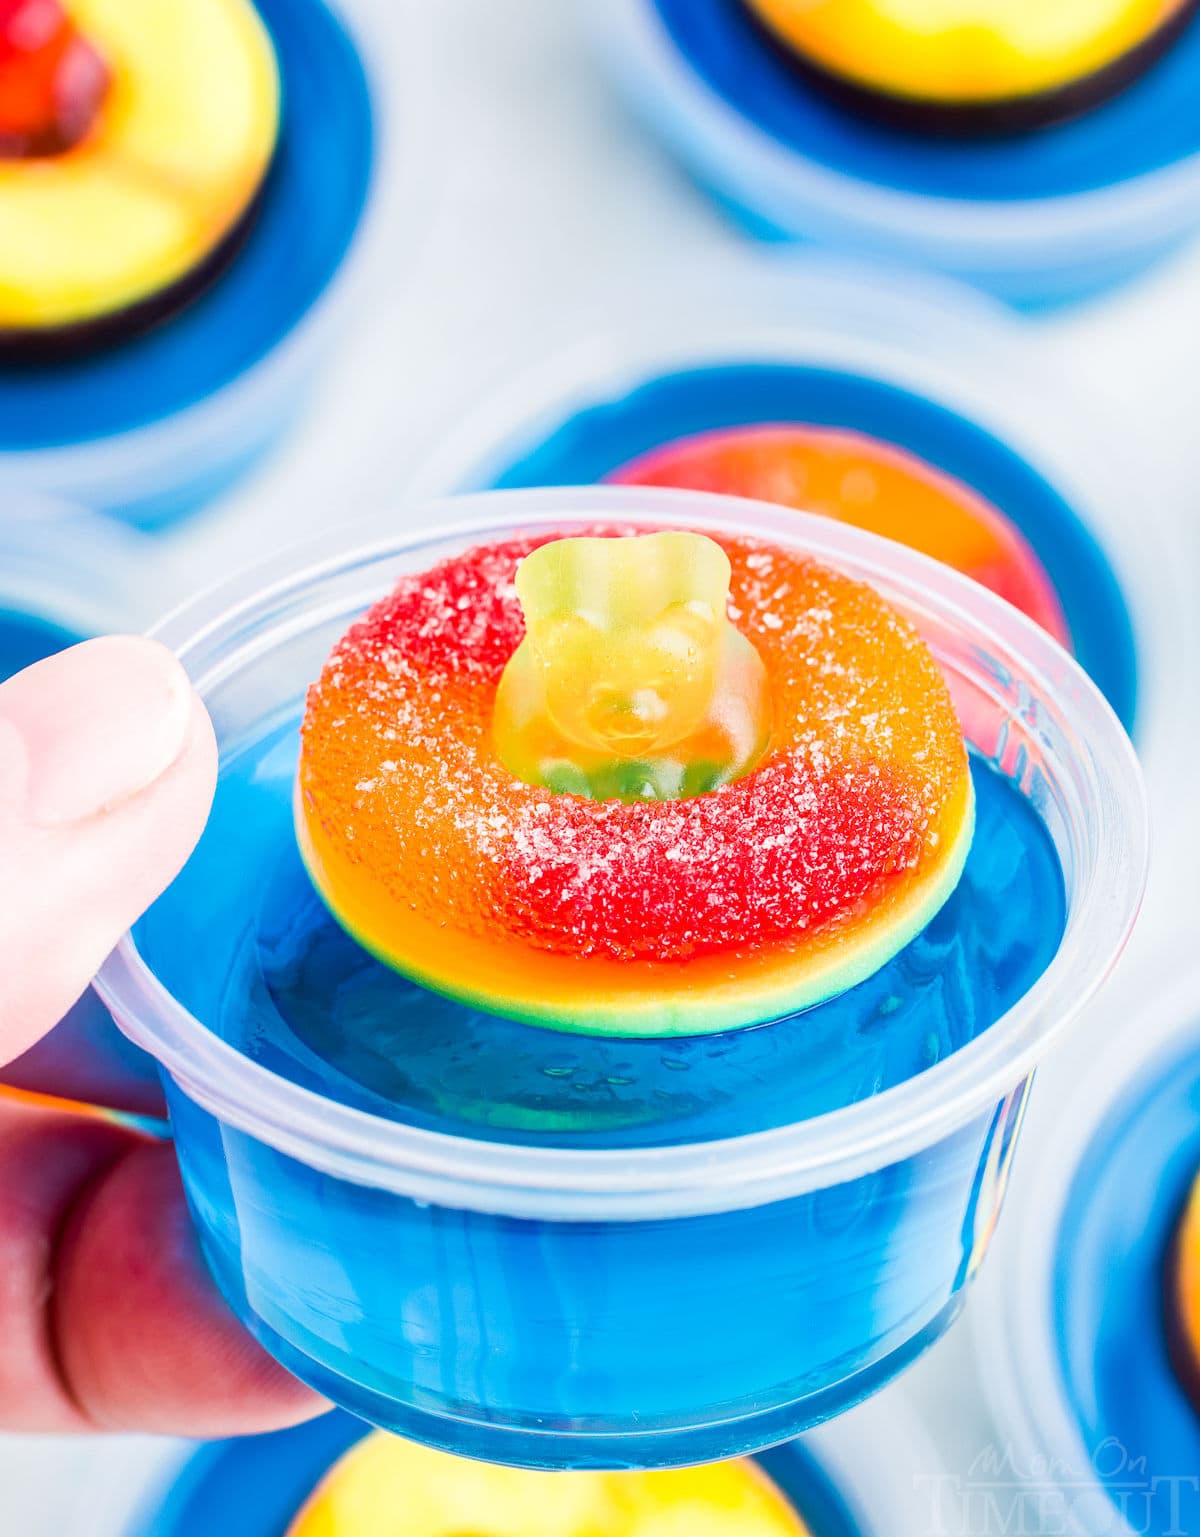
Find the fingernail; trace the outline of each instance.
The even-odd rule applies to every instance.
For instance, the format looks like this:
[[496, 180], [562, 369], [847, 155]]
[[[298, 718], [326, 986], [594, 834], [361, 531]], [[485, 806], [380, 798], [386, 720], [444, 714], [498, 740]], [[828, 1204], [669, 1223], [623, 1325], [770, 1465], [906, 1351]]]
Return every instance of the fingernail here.
[[29, 824], [49, 828], [80, 822], [111, 810], [154, 783], [181, 756], [194, 707], [191, 685], [178, 661], [161, 644], [136, 637], [107, 637], [83, 643], [37, 664], [0, 687], [0, 729], [20, 741], [25, 755], [24, 815]]

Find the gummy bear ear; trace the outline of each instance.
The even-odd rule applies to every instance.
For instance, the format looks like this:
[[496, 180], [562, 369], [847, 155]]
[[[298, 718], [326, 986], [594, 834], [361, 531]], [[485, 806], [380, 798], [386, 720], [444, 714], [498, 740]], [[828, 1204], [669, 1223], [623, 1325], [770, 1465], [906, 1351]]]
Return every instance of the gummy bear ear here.
[[661, 611], [651, 627], [650, 638], [657, 649], [680, 654], [681, 661], [685, 653], [707, 650], [712, 646], [720, 630], [724, 615], [704, 600], [671, 603]]
[[723, 614], [731, 576], [726, 552], [705, 536], [682, 531], [663, 531], [658, 533], [610, 538], [585, 536], [554, 540], [530, 552], [516, 569], [515, 585], [531, 634], [543, 619], [572, 613], [586, 616], [601, 630], [650, 630], [666, 607], [695, 602]]
[[549, 664], [567, 660], [594, 645], [602, 631], [586, 615], [569, 612], [560, 612], [533, 618], [529, 623], [527, 633], [531, 646], [543, 662]]
[[515, 576], [515, 584], [529, 633], [542, 633], [544, 628], [562, 621], [568, 623], [576, 615], [605, 615], [611, 596], [611, 542], [592, 538], [568, 538], [549, 542], [534, 550], [519, 563]]

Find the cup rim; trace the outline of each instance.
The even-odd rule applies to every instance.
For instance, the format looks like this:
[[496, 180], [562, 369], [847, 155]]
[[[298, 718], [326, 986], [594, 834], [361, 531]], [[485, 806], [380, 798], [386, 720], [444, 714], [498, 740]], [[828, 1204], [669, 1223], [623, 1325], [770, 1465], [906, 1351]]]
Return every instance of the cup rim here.
[[[1058, 952], [1034, 986], [988, 1030], [931, 1068], [869, 1099], [791, 1125], [715, 1141], [627, 1150], [543, 1148], [486, 1141], [407, 1126], [327, 1099], [252, 1062], [197, 1021], [150, 971], [127, 933], [100, 972], [98, 989], [126, 1034], [156, 1057], [187, 1095], [211, 1113], [283, 1152], [341, 1178], [445, 1205], [526, 1216], [618, 1220], [713, 1212], [757, 1205], [859, 1177], [932, 1144], [1001, 1100], [1026, 1076], [1051, 1036], [1079, 1012], [1114, 964], [1136, 917], [1145, 880], [1148, 844], [1145, 792], [1134, 748], [1096, 687], [1048, 634], [1002, 600], [937, 562], [877, 536], [821, 517], [735, 498], [632, 486], [483, 493], [414, 509], [410, 532], [397, 534], [394, 514], [359, 524], [355, 541], [342, 529], [220, 584], [175, 611], [152, 632], [177, 652], [203, 695], [223, 669], [199, 665], [204, 648], [218, 653], [222, 635], [334, 572], [349, 572], [390, 556], [454, 546], [520, 529], [562, 528], [599, 520], [725, 530], [791, 544], [971, 631], [999, 658], [1012, 657], [1043, 699], [1056, 701], [1070, 734], [1108, 853], [1069, 918]], [[1071, 974], [1084, 943], [1106, 957], [1082, 979]]]
[[[1122, 182], [1053, 197], [970, 201], [876, 184], [809, 159], [746, 118], [698, 77], [679, 55], [651, 0], [610, 0], [593, 18], [599, 48], [611, 61], [613, 75], [654, 119], [681, 157], [769, 218], [786, 223], [806, 213], [811, 236], [813, 218], [824, 218], [829, 229], [856, 232], [861, 239], [885, 233], [895, 249], [936, 260], [934, 264], [981, 276], [1059, 270], [1075, 259], [1093, 255], [1098, 240], [1115, 250], [1143, 250], [1148, 233], [1171, 234], [1194, 203], [1200, 176], [1200, 154], [1195, 153]], [[748, 178], [757, 186], [751, 199], [744, 190]], [[680, 123], [672, 122], [667, 113], [679, 113]]]
[[[1092, 1467], [1090, 1454], [1069, 1403], [1055, 1344], [1048, 1300], [1063, 1221], [1082, 1162], [1106, 1121], [1121, 1107], [1145, 1095], [1185, 1053], [1192, 1056], [1200, 1042], [1200, 966], [1194, 964], [1175, 978], [1145, 1016], [1136, 1034], [1116, 1035], [1078, 1083], [1038, 1150], [1038, 1176], [987, 1285], [995, 1287], [996, 1307], [973, 1310], [971, 1335], [990, 1405], [1003, 1436], [1010, 1437], [1023, 1466], [1065, 1471]], [[1072, 1507], [1082, 1494], [1096, 1492], [1112, 1506], [1112, 1537], [1137, 1537], [1097, 1475], [1083, 1489], [1072, 1473], [1063, 1537], [1092, 1537], [1094, 1531]], [[1146, 995], [1131, 978], [1129, 997], [1144, 1002]]]

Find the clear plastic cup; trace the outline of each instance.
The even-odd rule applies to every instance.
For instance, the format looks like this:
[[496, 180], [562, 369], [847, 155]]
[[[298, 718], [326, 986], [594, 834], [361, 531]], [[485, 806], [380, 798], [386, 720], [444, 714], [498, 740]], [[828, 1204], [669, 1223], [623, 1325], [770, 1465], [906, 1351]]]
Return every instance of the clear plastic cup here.
[[[0, 499], [0, 682], [12, 671], [95, 633], [141, 631], [153, 616], [150, 594], [161, 589], [150, 577], [154, 551], [146, 537], [111, 521], [63, 503], [35, 497]], [[162, 1100], [153, 1063], [118, 1031], [98, 998], [90, 988], [55, 1030], [13, 1062], [0, 1066], [0, 1081], [12, 1087], [55, 1092], [71, 1098], [148, 1113], [161, 1112]]]
[[1200, 1411], [1188, 1400], [1171, 1364], [1166, 1341], [1165, 1268], [1174, 1230], [1200, 1159], [1200, 973], [1194, 969], [1163, 986], [1163, 966], [1150, 964], [1123, 976], [1100, 1010], [1095, 1028], [1110, 1027], [1110, 1043], [1080, 1082], [1058, 1084], [1058, 1113], [1031, 1133], [1037, 1140], [1015, 1178], [1012, 1198], [1021, 1215], [1002, 1236], [998, 1257], [972, 1310], [972, 1335], [1000, 1445], [1007, 1447], [1009, 1484], [1025, 1497], [1024, 1529], [1060, 1532], [1066, 1537], [1164, 1537], [1196, 1530], [1200, 1514]]
[[[336, 1415], [300, 1429], [197, 1447], [184, 1443], [125, 1437], [94, 1452], [79, 1442], [54, 1448], [47, 1468], [38, 1468], [36, 1482], [14, 1454], [8, 1489], [24, 1475], [30, 1508], [40, 1508], [42, 1487], [54, 1480], [54, 1461], [72, 1457], [75, 1495], [62, 1502], [61, 1524], [46, 1523], [45, 1536], [86, 1532], [89, 1537], [210, 1537], [214, 1530], [235, 1531], [238, 1537], [280, 1537], [306, 1495], [343, 1448], [363, 1433], [363, 1427]], [[771, 1455], [769, 1471], [791, 1496], [815, 1537], [890, 1537], [902, 1533], [954, 1531], [956, 1514], [943, 1462], [912, 1401], [897, 1387]], [[21, 1537], [44, 1537], [36, 1527]], [[0, 1469], [4, 1468], [4, 1444], [0, 1441]]]
[[148, 334], [66, 365], [0, 370], [0, 485], [69, 499], [151, 529], [168, 524], [220, 496], [281, 440], [306, 406], [323, 369], [364, 308], [396, 285], [396, 250], [412, 253], [418, 243], [429, 149], [420, 128], [427, 99], [425, 73], [404, 19], [365, 0], [262, 0], [263, 16], [275, 37], [284, 76], [285, 117], [279, 158], [247, 242], [218, 282], [171, 320]]
[[745, 252], [665, 281], [651, 280], [624, 290], [602, 322], [565, 350], [556, 338], [534, 336], [525, 355], [512, 359], [478, 403], [442, 424], [403, 485], [425, 495], [595, 481], [655, 447], [688, 435], [744, 425], [798, 421], [856, 430], [913, 453], [975, 488], [1020, 531], [1039, 560], [1062, 605], [1076, 656], [1106, 693], [1152, 769], [1173, 751], [1183, 699], [1176, 657], [1194, 622], [1155, 514], [1162, 504], [1151, 465], [1128, 454], [1122, 427], [1077, 379], [1065, 377], [1044, 356], [1031, 363], [1031, 326], [988, 298], [947, 279], [821, 255]]
[[1113, 101], [1062, 126], [983, 142], [901, 133], [858, 118], [806, 83], [753, 23], [739, 0], [613, 0], [592, 10], [600, 53], [616, 86], [686, 167], [750, 232], [766, 239], [816, 241], [860, 255], [882, 255], [957, 276], [1023, 307], [1038, 308], [1082, 300], [1135, 277], [1200, 230], [1200, 137], [1192, 107], [1200, 30], [1194, 23], [1159, 65]]
[[[1066, 888], [1066, 928], [1057, 954], [1034, 987], [991, 1028], [932, 1068], [873, 1098], [797, 1124], [723, 1141], [611, 1151], [522, 1146], [426, 1131], [337, 1103], [248, 1059], [186, 1012], [127, 936], [102, 970], [100, 989], [122, 1028], [160, 1061], [186, 1187], [213, 1275], [248, 1328], [291, 1369], [360, 1417], [453, 1451], [531, 1466], [666, 1465], [730, 1455], [784, 1440], [877, 1389], [951, 1322], [990, 1239], [1034, 1066], [1053, 1034], [1082, 1007], [1115, 960], [1134, 920], [1146, 864], [1145, 810], [1137, 760], [1114, 716], [1072, 659], [1013, 609], [938, 564], [856, 530], [761, 504], [692, 494], [609, 488], [479, 496], [416, 510], [424, 535], [395, 536], [399, 514], [363, 526], [353, 549], [343, 535], [224, 586], [176, 614], [158, 633], [178, 651], [213, 713], [226, 764], [291, 727], [332, 643], [399, 576], [473, 543], [523, 529], [610, 522], [733, 530], [800, 547], [873, 584], [916, 623], [942, 662], [971, 744], [1028, 796], [1057, 848]], [[261, 881], [261, 852], [248, 825], [222, 850], [226, 882]], [[204, 933], [180, 913], [180, 941], [192, 956]]]

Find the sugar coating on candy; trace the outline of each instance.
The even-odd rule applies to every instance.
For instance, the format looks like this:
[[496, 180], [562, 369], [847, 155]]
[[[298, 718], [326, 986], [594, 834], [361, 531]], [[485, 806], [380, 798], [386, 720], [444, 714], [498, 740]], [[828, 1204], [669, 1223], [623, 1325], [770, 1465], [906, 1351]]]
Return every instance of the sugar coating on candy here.
[[1033, 548], [1003, 513], [966, 484], [903, 449], [856, 431], [799, 424], [763, 424], [715, 430], [666, 443], [616, 470], [609, 478], [612, 482], [698, 490], [746, 497], [816, 513], [886, 536], [966, 574], [1023, 611], [1064, 645], [1070, 645], [1070, 636], [1054, 586]]
[[384, 902], [469, 936], [507, 933], [533, 948], [565, 955], [673, 961], [800, 940], [810, 931], [861, 917], [881, 886], [937, 858], [937, 823], [966, 776], [966, 753], [945, 682], [918, 634], [871, 589], [797, 553], [746, 539], [724, 539], [731, 570], [729, 617], [760, 653], [770, 675], [776, 726], [772, 747], [754, 773], [709, 794], [678, 801], [596, 802], [523, 783], [498, 763], [490, 736], [499, 675], [524, 634], [514, 580], [517, 562], [542, 540], [510, 541], [470, 550], [422, 573], [409, 575], [336, 645], [306, 704], [299, 778], [301, 810], [353, 865], [367, 865]]

